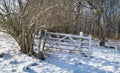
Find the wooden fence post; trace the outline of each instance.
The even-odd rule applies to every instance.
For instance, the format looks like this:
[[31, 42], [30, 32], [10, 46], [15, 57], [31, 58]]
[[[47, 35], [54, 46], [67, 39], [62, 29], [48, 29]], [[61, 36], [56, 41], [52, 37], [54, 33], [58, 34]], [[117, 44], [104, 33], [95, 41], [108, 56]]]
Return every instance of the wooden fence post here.
[[92, 52], [91, 49], [92, 37], [93, 36], [89, 35], [89, 58]]
[[42, 51], [44, 51], [46, 41], [47, 37], [47, 30], [45, 30], [45, 36], [43, 42]]
[[84, 33], [82, 32], [81, 31], [79, 35], [82, 36], [83, 36]]
[[41, 48], [41, 28], [39, 31], [39, 43], [38, 48], [39, 48], [38, 52], [42, 51], [40, 50]]

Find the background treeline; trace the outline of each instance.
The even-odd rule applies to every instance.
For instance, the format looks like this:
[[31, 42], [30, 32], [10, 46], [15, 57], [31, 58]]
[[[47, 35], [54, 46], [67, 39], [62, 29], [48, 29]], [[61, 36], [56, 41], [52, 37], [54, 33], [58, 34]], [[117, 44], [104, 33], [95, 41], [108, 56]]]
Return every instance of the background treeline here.
[[[54, 8], [45, 14], [45, 16], [43, 16], [44, 21], [43, 24], [46, 25], [46, 26], [49, 31], [62, 32], [66, 33], [79, 34], [80, 31], [84, 32], [86, 34], [90, 34], [96, 37], [100, 37], [105, 35], [105, 37], [112, 38], [118, 38], [120, 35], [120, 0], [63, 0], [60, 2], [62, 2], [60, 6]], [[103, 32], [100, 30], [104, 30], [105, 32], [105, 34], [100, 33]], [[101, 20], [101, 16], [103, 16], [103, 20], [102, 22]], [[103, 25], [102, 23], [103, 22]]]

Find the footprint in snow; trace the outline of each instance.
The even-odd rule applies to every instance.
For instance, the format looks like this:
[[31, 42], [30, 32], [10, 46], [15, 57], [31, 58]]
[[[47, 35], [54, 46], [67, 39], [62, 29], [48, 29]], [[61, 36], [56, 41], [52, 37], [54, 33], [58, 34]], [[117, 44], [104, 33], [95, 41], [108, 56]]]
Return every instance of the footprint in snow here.
[[29, 64], [29, 66], [34, 66], [38, 65], [36, 62], [32, 62], [34, 63]]
[[0, 57], [1, 59], [4, 55], [4, 53], [0, 53]]
[[16, 69], [12, 69], [11, 72], [16, 72]]
[[19, 62], [17, 61], [11, 61], [10, 64], [19, 64]]
[[24, 72], [34, 73], [38, 73], [37, 72], [33, 70], [28, 66], [24, 66], [23, 69]]

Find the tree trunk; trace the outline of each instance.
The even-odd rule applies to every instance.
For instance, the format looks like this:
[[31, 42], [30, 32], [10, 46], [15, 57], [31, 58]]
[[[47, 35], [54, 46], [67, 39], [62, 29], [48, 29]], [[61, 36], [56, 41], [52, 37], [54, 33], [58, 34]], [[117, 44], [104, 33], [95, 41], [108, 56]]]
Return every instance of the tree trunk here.
[[75, 26], [75, 30], [74, 34], [79, 34], [80, 30], [80, 20], [79, 22], [80, 18], [80, 9], [81, 3], [82, 2], [78, 1], [77, 7], [76, 10], [77, 8], [76, 20]]
[[[33, 55], [34, 53], [33, 46], [34, 48], [34, 36], [33, 38], [30, 34], [28, 35], [22, 36], [19, 40], [19, 44], [21, 49], [19, 50], [22, 52], [29, 55]], [[22, 40], [21, 41], [21, 39], [22, 39]]]
[[104, 17], [104, 13], [103, 11], [100, 15], [100, 30], [101, 34], [99, 35], [101, 35], [100, 46], [105, 46], [105, 42], [106, 34], [106, 27]]

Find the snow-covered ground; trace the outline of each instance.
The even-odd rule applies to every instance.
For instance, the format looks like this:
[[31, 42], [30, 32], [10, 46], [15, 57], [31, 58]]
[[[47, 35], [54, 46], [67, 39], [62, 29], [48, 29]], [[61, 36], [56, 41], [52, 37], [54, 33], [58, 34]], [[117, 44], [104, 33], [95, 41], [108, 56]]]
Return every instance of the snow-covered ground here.
[[15, 40], [14, 40], [8, 35], [1, 32], [0, 33], [0, 53], [4, 53], [4, 56], [2, 57], [0, 57], [0, 73], [120, 73], [120, 50], [116, 51], [115, 49], [106, 48], [102, 47], [99, 47], [95, 46], [98, 41], [94, 42], [92, 49], [92, 58], [85, 57], [80, 54], [76, 52], [63, 51], [57, 50], [50, 50], [46, 51], [46, 60], [44, 61], [39, 60], [34, 58], [35, 57], [30, 57], [26, 55], [19, 52], [18, 50], [17, 43], [15, 43]]

